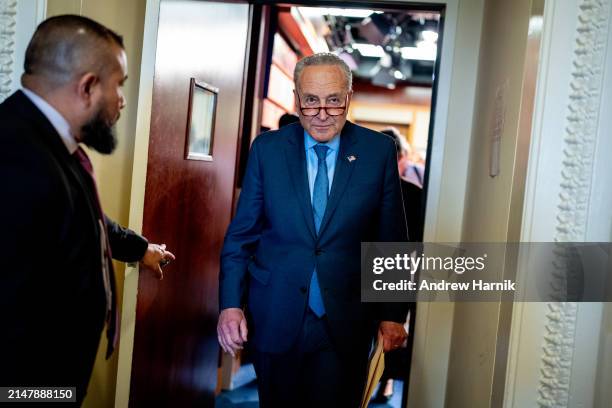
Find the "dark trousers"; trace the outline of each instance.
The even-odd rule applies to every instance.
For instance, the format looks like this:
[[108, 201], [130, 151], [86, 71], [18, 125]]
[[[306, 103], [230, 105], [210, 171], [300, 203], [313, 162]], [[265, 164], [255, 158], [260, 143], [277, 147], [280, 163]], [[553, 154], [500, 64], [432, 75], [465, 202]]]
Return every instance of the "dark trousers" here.
[[260, 408], [292, 408], [296, 407], [321, 408], [354, 408], [359, 407], [367, 373], [367, 355], [357, 355], [353, 356], [337, 353], [338, 348], [331, 339], [326, 317], [318, 318], [310, 310], [305, 315], [300, 334], [293, 347], [286, 353], [265, 353], [254, 351], [254, 364], [257, 376]]

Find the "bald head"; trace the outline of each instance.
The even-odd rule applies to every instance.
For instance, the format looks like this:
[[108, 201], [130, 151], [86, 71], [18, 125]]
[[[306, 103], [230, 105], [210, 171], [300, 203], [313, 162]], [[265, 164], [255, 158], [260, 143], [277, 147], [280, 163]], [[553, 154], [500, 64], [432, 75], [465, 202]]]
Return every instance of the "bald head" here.
[[102, 153], [110, 153], [116, 145], [116, 138], [113, 131], [113, 127], [126, 103], [122, 88], [127, 78], [127, 59], [121, 37], [106, 27], [88, 18], [74, 15], [64, 15], [47, 19], [39, 25], [27, 48], [24, 65], [25, 71], [22, 77], [22, 85], [42, 98], [58, 112], [69, 124], [71, 134], [77, 142], [81, 142]]
[[39, 25], [30, 42], [26, 51], [24, 67], [25, 72], [22, 78], [22, 83], [27, 84], [32, 77], [42, 79], [45, 85], [52, 88], [64, 85], [86, 72], [90, 72], [103, 77], [116, 68], [114, 64], [113, 51], [118, 47], [123, 49], [123, 42], [122, 37], [104, 26], [88, 18], [75, 15], [62, 15], [47, 19]]

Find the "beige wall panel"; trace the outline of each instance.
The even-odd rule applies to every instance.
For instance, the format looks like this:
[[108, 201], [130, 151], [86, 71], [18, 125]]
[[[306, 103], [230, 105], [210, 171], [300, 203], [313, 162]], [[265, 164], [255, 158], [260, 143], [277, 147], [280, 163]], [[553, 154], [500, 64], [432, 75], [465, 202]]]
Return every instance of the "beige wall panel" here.
[[81, 14], [81, 0], [47, 0], [47, 17], [65, 14]]

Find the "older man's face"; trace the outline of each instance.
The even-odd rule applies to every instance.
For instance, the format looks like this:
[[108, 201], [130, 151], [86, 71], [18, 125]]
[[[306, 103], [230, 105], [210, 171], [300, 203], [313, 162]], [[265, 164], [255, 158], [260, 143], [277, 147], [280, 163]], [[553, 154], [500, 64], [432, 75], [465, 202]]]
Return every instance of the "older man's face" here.
[[[345, 76], [341, 68], [334, 65], [323, 65], [319, 66], [308, 66], [304, 68], [300, 76], [296, 91], [296, 110], [303, 128], [316, 140], [320, 142], [327, 142], [340, 133], [345, 123], [351, 96]], [[316, 113], [317, 109], [324, 107], [328, 109], [320, 109], [316, 115], [310, 117], [309, 114]]]

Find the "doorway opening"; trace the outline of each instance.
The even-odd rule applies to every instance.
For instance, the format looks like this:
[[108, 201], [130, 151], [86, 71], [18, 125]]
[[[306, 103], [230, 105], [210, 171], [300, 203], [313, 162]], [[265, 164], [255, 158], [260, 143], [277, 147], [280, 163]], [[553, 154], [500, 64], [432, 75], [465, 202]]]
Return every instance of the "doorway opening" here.
[[[296, 2], [279, 4], [264, 1], [253, 6], [247, 86], [237, 169], [236, 188], [240, 190], [251, 143], [262, 131], [277, 129], [288, 121], [296, 120], [293, 91], [293, 69], [300, 58], [319, 52], [332, 52], [340, 56], [352, 70], [354, 95], [348, 113], [349, 121], [368, 128], [396, 134], [398, 142], [398, 167], [405, 182], [418, 187], [419, 192], [411, 196], [406, 207], [410, 238], [414, 241], [422, 240], [427, 195], [428, 161], [431, 151], [437, 83], [445, 7], [369, 2], [367, 9], [355, 2], [320, 2], [322, 7], [304, 6]], [[416, 314], [416, 305], [412, 305], [405, 323], [409, 334], [407, 346], [396, 354], [390, 353], [386, 362], [387, 370], [371, 402], [370, 407], [406, 407]], [[255, 377], [248, 350], [235, 359], [225, 356], [221, 359], [216, 406], [222, 408], [238, 406], [258, 406]]]

